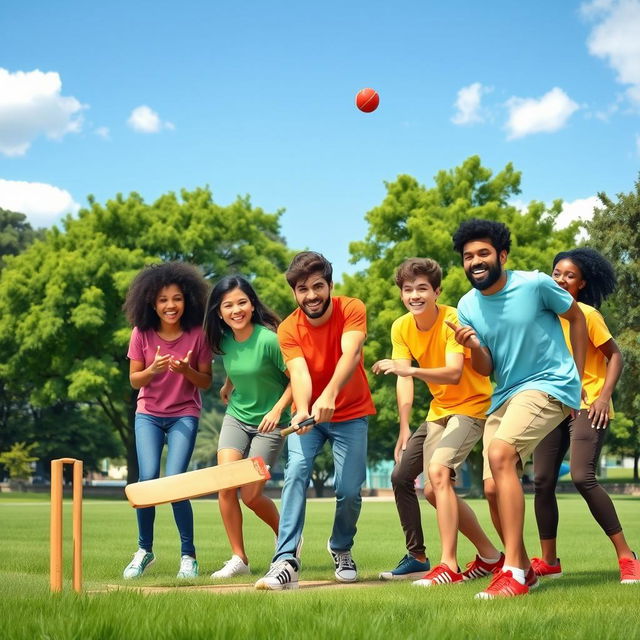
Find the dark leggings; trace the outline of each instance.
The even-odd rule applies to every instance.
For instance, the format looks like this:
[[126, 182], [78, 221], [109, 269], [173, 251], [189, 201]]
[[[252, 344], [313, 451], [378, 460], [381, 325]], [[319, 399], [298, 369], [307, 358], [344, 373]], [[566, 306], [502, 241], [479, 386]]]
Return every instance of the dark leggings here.
[[622, 529], [611, 499], [598, 482], [596, 476], [596, 468], [607, 430], [592, 428], [588, 415], [588, 410], [580, 410], [574, 420], [570, 415], [540, 442], [534, 453], [535, 499], [535, 511], [540, 540], [556, 539], [559, 516], [555, 492], [560, 466], [566, 453], [570, 449], [570, 467], [572, 481], [585, 500], [594, 518], [608, 536], [620, 533]]

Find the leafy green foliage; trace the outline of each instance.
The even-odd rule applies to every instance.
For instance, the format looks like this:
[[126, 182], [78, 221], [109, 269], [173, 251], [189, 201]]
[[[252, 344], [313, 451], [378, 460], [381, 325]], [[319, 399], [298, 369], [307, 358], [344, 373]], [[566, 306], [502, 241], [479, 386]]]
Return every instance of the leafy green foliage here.
[[0, 465], [3, 465], [7, 470], [11, 479], [26, 481], [31, 477], [32, 471], [32, 463], [38, 461], [37, 457], [31, 455], [32, 451], [37, 445], [37, 443], [26, 444], [25, 442], [15, 442], [11, 449], [0, 454]]
[[43, 237], [44, 233], [43, 229], [34, 230], [28, 222], [24, 214], [7, 210], [0, 208], [0, 270], [4, 264], [5, 256], [17, 255], [35, 240]]

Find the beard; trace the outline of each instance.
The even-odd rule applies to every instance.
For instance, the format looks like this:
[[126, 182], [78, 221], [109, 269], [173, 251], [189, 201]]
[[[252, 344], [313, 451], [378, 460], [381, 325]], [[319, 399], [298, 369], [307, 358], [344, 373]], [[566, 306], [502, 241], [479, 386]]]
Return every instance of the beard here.
[[306, 306], [300, 306], [301, 309], [306, 316], [311, 319], [316, 319], [322, 317], [327, 310], [331, 302], [331, 296], [328, 296], [324, 303], [318, 311], [312, 312], [307, 311]]
[[477, 281], [472, 274], [470, 269], [469, 271], [465, 270], [465, 274], [472, 286], [480, 291], [486, 290], [498, 281], [502, 274], [502, 265], [497, 261], [493, 263], [485, 263], [488, 267], [488, 272], [485, 278], [481, 281]]

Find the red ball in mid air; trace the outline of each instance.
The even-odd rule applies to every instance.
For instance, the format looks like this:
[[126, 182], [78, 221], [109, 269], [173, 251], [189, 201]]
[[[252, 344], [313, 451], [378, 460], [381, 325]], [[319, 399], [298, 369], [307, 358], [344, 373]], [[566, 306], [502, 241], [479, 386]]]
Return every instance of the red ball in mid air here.
[[372, 88], [364, 88], [357, 93], [355, 101], [357, 108], [362, 111], [368, 113], [373, 112], [379, 105], [379, 101], [380, 101], [378, 93]]

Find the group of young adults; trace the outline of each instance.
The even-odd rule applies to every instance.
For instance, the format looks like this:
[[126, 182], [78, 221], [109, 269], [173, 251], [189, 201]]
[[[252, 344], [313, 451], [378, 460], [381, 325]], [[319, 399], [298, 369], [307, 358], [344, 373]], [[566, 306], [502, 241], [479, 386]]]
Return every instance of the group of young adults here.
[[[399, 428], [392, 482], [407, 552], [396, 568], [379, 574], [382, 580], [415, 578], [416, 587], [434, 587], [491, 576], [488, 586], [475, 597], [485, 599], [523, 595], [539, 585], [539, 578], [563, 575], [556, 549], [558, 517], [555, 490], [560, 464], [569, 450], [572, 478], [617, 552], [622, 583], [640, 583], [640, 563], [626, 542], [612, 501], [596, 480], [596, 466], [612, 411], [611, 396], [622, 369], [622, 356], [597, 309], [614, 288], [616, 279], [609, 263], [593, 249], [576, 249], [556, 255], [552, 275], [504, 269], [510, 247], [510, 230], [499, 222], [473, 219], [462, 223], [452, 239], [472, 287], [455, 308], [438, 304], [442, 275], [439, 265], [429, 258], [409, 258], [397, 269], [396, 280], [406, 312], [391, 326], [392, 357], [374, 363], [373, 374], [396, 375]], [[216, 579], [251, 573], [242, 535], [242, 512], [238, 497], [277, 534], [271, 569], [254, 585], [259, 590], [297, 589], [307, 493], [314, 460], [328, 439], [334, 456], [336, 509], [328, 546], [338, 582], [356, 582], [357, 570], [352, 553], [366, 471], [368, 416], [375, 413], [364, 366], [366, 307], [359, 299], [333, 295], [332, 265], [320, 254], [308, 251], [296, 255], [285, 274], [299, 308], [282, 321], [262, 303], [249, 282], [240, 276], [224, 277], [207, 296], [207, 285], [196, 268], [182, 263], [166, 263], [145, 268], [132, 283], [124, 307], [133, 328], [128, 354], [132, 387], [139, 389], [135, 426], [140, 481], [159, 477], [162, 446], [168, 444], [166, 475], [185, 472], [193, 449], [201, 406], [200, 391], [210, 387], [212, 355], [220, 355], [228, 378], [219, 393], [227, 407], [218, 443], [218, 464], [258, 455], [273, 466], [284, 444], [279, 430], [290, 423], [297, 431], [289, 436], [280, 514], [259, 483], [220, 493], [219, 506], [233, 556], [210, 577]], [[480, 438], [483, 443], [485, 494], [504, 552], [495, 547], [470, 508], [454, 491], [456, 473]], [[541, 557], [529, 559], [523, 542], [524, 496], [519, 476], [526, 461], [534, 454], [535, 509], [541, 543]], [[426, 553], [414, 480], [424, 472], [426, 499], [435, 507], [442, 548], [440, 563], [432, 568]], [[198, 576], [191, 505], [185, 501], [172, 504], [181, 543], [180, 579]], [[152, 562], [154, 508], [138, 509], [139, 548], [124, 571], [124, 578], [138, 578]], [[424, 422], [412, 433], [410, 428], [416, 378], [426, 383], [433, 397]], [[461, 571], [457, 557], [458, 530], [476, 546], [476, 558]]]

